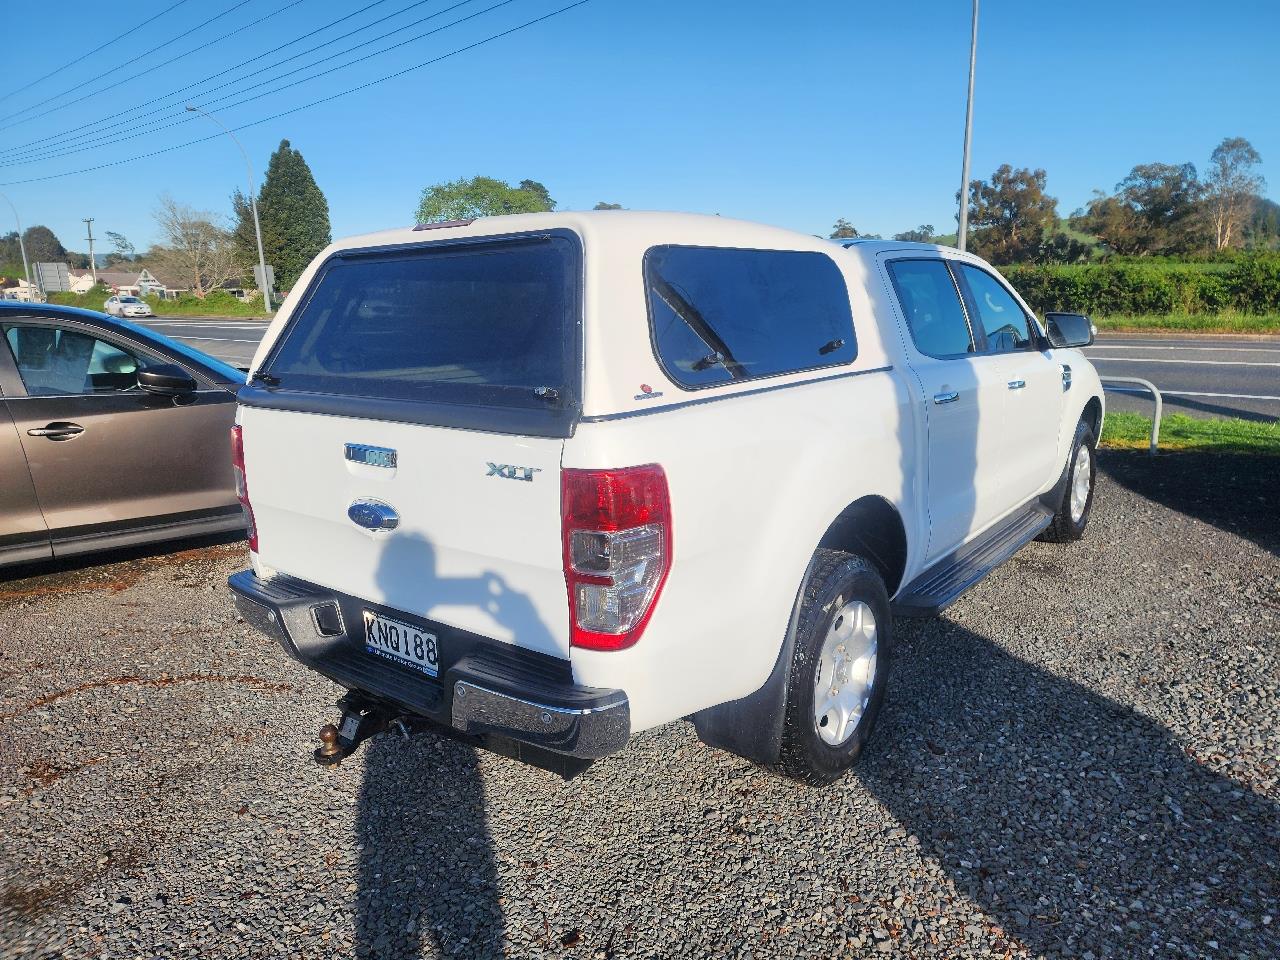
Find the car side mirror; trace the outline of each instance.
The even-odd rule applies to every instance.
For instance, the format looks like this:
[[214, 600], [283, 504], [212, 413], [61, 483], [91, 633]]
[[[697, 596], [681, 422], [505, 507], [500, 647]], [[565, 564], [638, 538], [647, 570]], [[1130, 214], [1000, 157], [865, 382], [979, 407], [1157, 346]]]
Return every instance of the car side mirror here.
[[143, 390], [153, 394], [172, 397], [188, 395], [194, 392], [197, 386], [196, 381], [181, 367], [175, 364], [154, 364], [139, 370], [137, 374], [138, 385]]
[[1077, 348], [1091, 346], [1094, 342], [1096, 329], [1088, 317], [1077, 313], [1053, 312], [1045, 314], [1046, 328], [1049, 341], [1053, 347], [1064, 348]]

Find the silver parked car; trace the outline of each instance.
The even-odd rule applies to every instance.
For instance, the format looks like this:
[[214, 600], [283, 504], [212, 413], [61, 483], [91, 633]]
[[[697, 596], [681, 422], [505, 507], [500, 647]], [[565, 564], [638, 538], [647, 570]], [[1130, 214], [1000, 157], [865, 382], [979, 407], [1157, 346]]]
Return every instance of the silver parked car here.
[[153, 317], [154, 313], [146, 302], [137, 297], [125, 295], [114, 295], [104, 302], [104, 312], [110, 315], [121, 317]]

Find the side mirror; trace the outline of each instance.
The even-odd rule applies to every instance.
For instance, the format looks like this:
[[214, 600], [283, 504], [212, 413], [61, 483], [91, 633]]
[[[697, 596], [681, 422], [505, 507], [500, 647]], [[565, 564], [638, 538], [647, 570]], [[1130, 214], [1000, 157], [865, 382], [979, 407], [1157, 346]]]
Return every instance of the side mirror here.
[[175, 364], [155, 364], [141, 369], [137, 373], [138, 384], [141, 389], [153, 394], [175, 397], [191, 394], [197, 389], [196, 381], [182, 368]]
[[1086, 347], [1094, 343], [1096, 330], [1089, 318], [1083, 314], [1073, 313], [1056, 312], [1045, 314], [1046, 328], [1049, 341], [1053, 347], [1064, 348], [1075, 348]]

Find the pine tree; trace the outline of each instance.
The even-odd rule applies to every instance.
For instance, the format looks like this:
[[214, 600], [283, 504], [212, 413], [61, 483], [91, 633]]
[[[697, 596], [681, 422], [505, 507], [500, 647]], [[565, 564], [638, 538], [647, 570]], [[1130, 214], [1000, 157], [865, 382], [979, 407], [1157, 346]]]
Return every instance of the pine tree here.
[[[300, 152], [292, 148], [288, 140], [282, 140], [278, 149], [272, 154], [258, 200], [263, 246], [267, 264], [274, 268], [276, 288], [282, 292], [290, 290], [303, 270], [318, 253], [331, 242], [331, 231], [327, 201]], [[257, 259], [250, 206], [238, 192], [233, 201], [237, 216], [236, 243], [242, 257], [256, 265]]]

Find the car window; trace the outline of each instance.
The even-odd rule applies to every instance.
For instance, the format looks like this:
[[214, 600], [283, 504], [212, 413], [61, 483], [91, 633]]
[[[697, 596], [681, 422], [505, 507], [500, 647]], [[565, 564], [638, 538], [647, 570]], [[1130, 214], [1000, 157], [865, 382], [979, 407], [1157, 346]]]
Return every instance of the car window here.
[[117, 392], [137, 388], [137, 370], [145, 363], [141, 358], [114, 345], [81, 332], [50, 326], [5, 325], [5, 338], [15, 358], [19, 373], [30, 396], [76, 395]]
[[503, 405], [532, 408], [546, 407], [543, 397], [576, 393], [578, 379], [574, 354], [578, 322], [573, 284], [578, 271], [576, 247], [567, 237], [552, 236], [451, 246], [382, 251], [336, 258], [327, 264], [266, 365], [271, 376], [281, 378], [288, 388], [336, 396]]
[[651, 248], [645, 256], [645, 273], [653, 341], [664, 370], [679, 385], [691, 388], [846, 363], [854, 359], [857, 351], [847, 285], [835, 262], [823, 253], [699, 247], [663, 246]]
[[984, 270], [965, 264], [958, 264], [959, 272], [966, 290], [966, 300], [971, 315], [983, 329], [990, 352], [1008, 352], [1027, 347], [1031, 342], [1029, 321], [1026, 313], [1008, 290], [992, 275]]
[[946, 265], [941, 259], [903, 259], [889, 261], [887, 266], [913, 341], [918, 349], [926, 355], [942, 358], [965, 355], [975, 352], [975, 343], [954, 282]]

